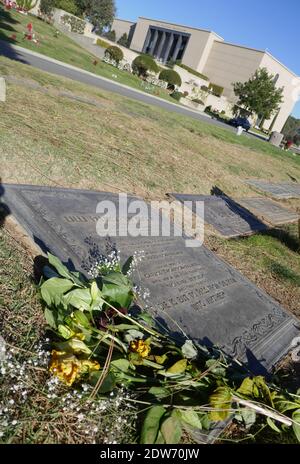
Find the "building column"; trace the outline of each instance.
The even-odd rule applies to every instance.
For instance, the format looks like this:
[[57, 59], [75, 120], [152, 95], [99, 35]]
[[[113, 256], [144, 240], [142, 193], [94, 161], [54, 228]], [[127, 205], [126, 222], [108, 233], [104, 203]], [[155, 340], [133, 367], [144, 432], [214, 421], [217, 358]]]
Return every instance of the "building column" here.
[[162, 58], [165, 63], [168, 59], [169, 54], [173, 44], [174, 40], [174, 35], [171, 31], [170, 36], [167, 45], [167, 47], [163, 57]]
[[165, 44], [166, 34], [167, 33], [163, 31], [162, 34], [159, 46], [156, 54], [156, 58], [159, 59], [161, 58], [161, 54], [164, 46]]
[[155, 30], [154, 36], [151, 48], [150, 47], [149, 54], [152, 55], [153, 55], [157, 41], [159, 33], [158, 30]]
[[174, 52], [173, 55], [172, 59], [175, 61], [176, 61], [180, 48], [181, 47], [183, 38], [181, 34], [178, 38], [177, 44]]
[[150, 43], [152, 35], [152, 31], [150, 27], [149, 28], [146, 38], [143, 49], [142, 48], [142, 53], [146, 53], [146, 51]]

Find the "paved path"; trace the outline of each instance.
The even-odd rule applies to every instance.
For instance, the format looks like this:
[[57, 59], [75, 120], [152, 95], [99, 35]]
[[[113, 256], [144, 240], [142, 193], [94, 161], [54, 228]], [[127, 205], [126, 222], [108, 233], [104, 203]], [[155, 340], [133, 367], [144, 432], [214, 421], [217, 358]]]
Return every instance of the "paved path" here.
[[[108, 91], [120, 94], [122, 96], [137, 100], [147, 104], [153, 105], [157, 107], [202, 121], [212, 125], [217, 126], [232, 132], [237, 131], [230, 126], [219, 121], [212, 119], [197, 111], [165, 100], [155, 96], [150, 95], [136, 89], [130, 87], [94, 74], [76, 67], [48, 57], [39, 53], [30, 51], [21, 47], [13, 45], [4, 41], [0, 41], [0, 56], [3, 55], [9, 58], [17, 60], [34, 67], [50, 73], [63, 76], [83, 83], [89, 85], [95, 86]], [[245, 133], [245, 136], [252, 137], [252, 135]]]

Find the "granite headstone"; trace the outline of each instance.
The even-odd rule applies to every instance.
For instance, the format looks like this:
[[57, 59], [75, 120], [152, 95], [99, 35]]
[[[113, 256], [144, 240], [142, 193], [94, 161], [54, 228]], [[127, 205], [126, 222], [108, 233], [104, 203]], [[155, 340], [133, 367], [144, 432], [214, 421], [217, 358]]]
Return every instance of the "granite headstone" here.
[[204, 202], [204, 221], [212, 226], [224, 237], [229, 238], [250, 235], [257, 232], [262, 231], [267, 229], [267, 226], [264, 224], [252, 214], [232, 199], [224, 195], [217, 196], [169, 193], [169, 196], [181, 202], [191, 202], [186, 204], [188, 208], [190, 205], [192, 210], [195, 214], [196, 210], [195, 205], [197, 201]]
[[239, 204], [240, 204], [255, 214], [263, 220], [264, 220], [271, 224], [275, 225], [286, 224], [296, 222], [299, 220], [299, 214], [293, 212], [284, 207], [277, 203], [267, 198], [243, 198], [239, 200]]
[[[228, 354], [246, 363], [250, 369], [257, 373], [268, 370], [289, 351], [290, 344], [299, 333], [299, 325], [297, 320], [270, 297], [204, 246], [197, 248], [186, 248], [184, 237], [99, 237], [96, 232], [96, 224], [101, 215], [95, 213], [98, 202], [108, 199], [114, 203], [117, 211], [119, 207], [119, 198], [117, 194], [87, 191], [16, 185], [3, 185], [4, 194], [2, 198], [16, 219], [44, 251], [50, 250], [71, 267], [86, 271], [101, 254], [105, 255], [112, 249], [120, 250], [121, 260], [124, 261], [136, 251], [144, 251], [146, 257], [140, 264], [134, 278], [135, 283], [150, 290], [148, 305], [155, 316], [161, 318], [171, 331], [181, 333], [178, 326], [193, 339], [202, 343], [218, 345]], [[119, 218], [119, 223], [128, 221], [128, 216]], [[136, 198], [130, 197], [128, 201], [130, 205]]]
[[255, 188], [268, 194], [277, 199], [282, 199], [300, 198], [300, 184], [280, 183], [273, 183], [264, 181], [256, 180], [246, 180], [245, 183]]

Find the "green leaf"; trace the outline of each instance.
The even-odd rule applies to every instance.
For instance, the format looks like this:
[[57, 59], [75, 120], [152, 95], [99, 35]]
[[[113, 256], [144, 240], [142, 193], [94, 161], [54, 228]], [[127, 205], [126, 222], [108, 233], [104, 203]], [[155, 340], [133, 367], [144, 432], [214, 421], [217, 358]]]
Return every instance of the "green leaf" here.
[[155, 442], [156, 445], [162, 445], [166, 444], [165, 440], [161, 432], [159, 430], [156, 441]]
[[127, 372], [129, 368], [130, 364], [128, 360], [123, 358], [118, 359], [113, 361], [111, 361], [111, 366], [123, 372]]
[[194, 359], [198, 356], [198, 352], [193, 343], [191, 340], [187, 340], [181, 349], [183, 356], [188, 359]]
[[151, 387], [148, 392], [150, 394], [154, 396], [158, 399], [166, 398], [166, 397], [170, 396], [170, 392], [166, 389], [162, 387]]
[[132, 284], [128, 278], [121, 273], [119, 272], [111, 272], [106, 275], [102, 277], [102, 280], [103, 284], [112, 284], [117, 286], [124, 287], [131, 291], [132, 287]]
[[60, 324], [58, 327], [58, 331], [59, 333], [64, 339], [69, 340], [75, 333], [68, 327], [64, 325]]
[[91, 327], [91, 325], [88, 319], [85, 314], [81, 311], [79, 310], [75, 310], [74, 313], [73, 312], [76, 322], [85, 328], [90, 329]]
[[256, 413], [253, 409], [243, 408], [236, 414], [235, 418], [244, 423], [246, 429], [250, 429], [250, 428], [256, 421]]
[[222, 421], [226, 419], [229, 415], [229, 411], [226, 411], [231, 408], [232, 397], [231, 393], [229, 389], [225, 387], [220, 387], [215, 390], [215, 392], [210, 396], [209, 401], [211, 406], [217, 410], [210, 412], [210, 419], [213, 421]]
[[166, 371], [167, 374], [181, 374], [185, 372], [187, 365], [187, 360], [185, 359], [183, 359], [177, 362]]
[[52, 310], [48, 308], [45, 308], [44, 315], [45, 318], [47, 323], [51, 328], [56, 329], [57, 329], [57, 326], [56, 319]]
[[63, 299], [63, 303], [67, 306], [71, 305], [75, 308], [80, 309], [78, 310], [85, 311], [83, 310], [89, 311], [91, 308], [92, 298], [90, 292], [91, 291], [87, 288], [83, 289], [77, 289], [73, 290], [66, 295], [65, 295]]
[[124, 337], [125, 341], [128, 343], [137, 339], [143, 339], [144, 335], [143, 332], [142, 332], [138, 330], [132, 329], [127, 331]]
[[141, 444], [154, 444], [158, 436], [160, 426], [160, 422], [162, 418], [166, 412], [165, 408], [159, 405], [155, 405], [149, 409], [143, 424], [141, 434]]
[[133, 256], [129, 257], [122, 267], [122, 273], [126, 276], [129, 271], [131, 267], [131, 265], [133, 261], [133, 257], [131, 257]]
[[59, 274], [61, 276], [67, 279], [69, 279], [73, 281], [76, 285], [82, 286], [82, 283], [79, 278], [77, 278], [75, 274], [69, 271], [67, 267], [55, 256], [49, 253], [48, 254], [48, 258], [49, 262], [56, 270]]
[[54, 277], [44, 282], [41, 286], [40, 290], [42, 298], [46, 303], [49, 306], [53, 305], [58, 306], [60, 305], [64, 294], [70, 290], [74, 286], [73, 282], [67, 279], [63, 279], [58, 277]]
[[281, 431], [276, 425], [273, 420], [269, 417], [267, 417], [267, 422], [271, 429], [273, 429], [275, 432], [280, 433], [281, 433]]
[[[118, 325], [114, 325], [108, 326], [109, 329], [116, 332], [120, 332], [133, 330], [138, 327], [131, 324], [120, 324]], [[144, 335], [140, 332], [137, 333], [142, 334], [142, 338], [143, 336]]]
[[155, 322], [153, 318], [150, 314], [146, 312], [143, 312], [139, 314], [138, 317], [139, 320], [143, 320], [149, 327], [153, 327], [155, 326]]
[[[116, 385], [116, 379], [113, 373], [109, 372], [104, 379], [102, 384], [98, 392], [98, 394], [105, 394], [110, 392], [113, 391]], [[99, 379], [102, 374], [102, 371], [95, 371], [90, 373], [89, 380], [90, 378], [90, 383], [94, 386], [96, 385]]]
[[114, 305], [118, 305], [121, 307], [128, 308], [133, 300], [133, 294], [131, 290], [127, 287], [121, 285], [117, 285], [109, 283], [107, 284], [103, 284], [102, 291], [103, 300], [107, 300], [110, 304]]
[[181, 417], [183, 421], [193, 427], [201, 430], [202, 429], [202, 425], [201, 420], [200, 420], [198, 415], [195, 411], [191, 410], [181, 410]]
[[171, 416], [164, 420], [160, 429], [166, 443], [167, 444], [178, 444], [180, 441], [182, 434], [182, 429], [179, 417], [179, 413], [175, 412], [177, 411], [172, 411]]
[[294, 422], [293, 425], [293, 430], [298, 441], [300, 442], [300, 408], [293, 413], [292, 418]]
[[209, 419], [209, 415], [208, 413], [201, 416], [201, 423], [204, 430], [209, 431], [211, 427], [211, 420]]

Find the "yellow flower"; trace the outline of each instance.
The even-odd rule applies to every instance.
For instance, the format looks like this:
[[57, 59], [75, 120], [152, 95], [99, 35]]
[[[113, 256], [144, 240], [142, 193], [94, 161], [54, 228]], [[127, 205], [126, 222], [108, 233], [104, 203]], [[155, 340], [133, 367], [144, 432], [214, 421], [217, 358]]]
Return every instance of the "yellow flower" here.
[[139, 340], [135, 340], [130, 342], [130, 350], [137, 353], [143, 358], [145, 358], [149, 356], [151, 349], [149, 345], [144, 341], [140, 339]]
[[53, 350], [51, 354], [51, 359], [49, 367], [50, 372], [57, 376], [62, 382], [69, 386], [70, 386], [78, 379], [83, 375], [92, 371], [99, 370], [100, 366], [98, 362], [85, 359], [81, 360], [72, 354], [64, 352]]

